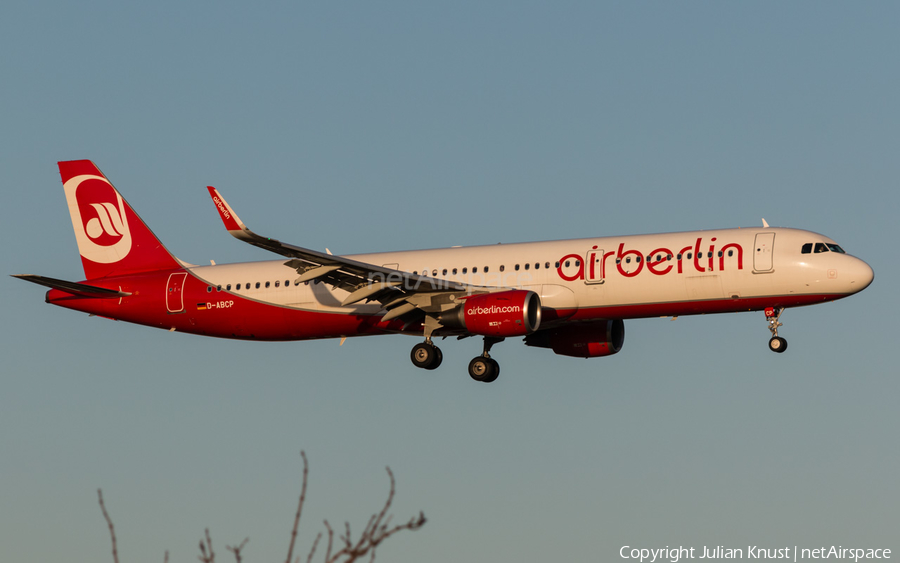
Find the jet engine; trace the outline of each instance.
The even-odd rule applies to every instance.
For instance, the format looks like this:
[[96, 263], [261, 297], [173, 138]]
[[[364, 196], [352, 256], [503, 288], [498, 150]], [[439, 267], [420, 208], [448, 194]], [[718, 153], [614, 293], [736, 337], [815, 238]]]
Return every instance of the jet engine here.
[[511, 290], [499, 292], [474, 295], [463, 298], [460, 306], [441, 316], [441, 323], [447, 326], [462, 328], [473, 334], [494, 337], [513, 337], [531, 334], [539, 328], [541, 317], [541, 305], [539, 296], [534, 291], [522, 290]]
[[557, 354], [574, 357], [586, 358], [608, 356], [620, 351], [624, 342], [624, 322], [620, 319], [577, 325], [573, 325], [539, 331], [525, 337], [525, 344], [531, 346], [550, 348]]

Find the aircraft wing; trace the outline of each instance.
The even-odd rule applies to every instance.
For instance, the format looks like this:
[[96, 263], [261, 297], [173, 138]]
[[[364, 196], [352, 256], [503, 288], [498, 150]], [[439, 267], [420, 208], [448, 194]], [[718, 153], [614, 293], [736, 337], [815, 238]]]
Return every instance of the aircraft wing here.
[[316, 280], [350, 292], [341, 304], [345, 306], [364, 301], [378, 301], [387, 312], [382, 320], [386, 321], [416, 312], [423, 313], [437, 313], [457, 307], [456, 297], [474, 293], [487, 293], [489, 289], [456, 282], [418, 275], [349, 259], [284, 243], [275, 239], [261, 236], [248, 229], [217, 190], [211, 186], [207, 187], [227, 231], [237, 239], [289, 258], [285, 265], [297, 271], [299, 276], [294, 283]]

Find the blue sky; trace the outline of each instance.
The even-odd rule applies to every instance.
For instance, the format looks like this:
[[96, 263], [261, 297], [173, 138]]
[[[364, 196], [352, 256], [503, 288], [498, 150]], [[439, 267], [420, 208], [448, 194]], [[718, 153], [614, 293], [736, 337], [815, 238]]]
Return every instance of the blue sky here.
[[446, 341], [442, 368], [426, 374], [410, 365], [408, 337], [269, 344], [215, 340], [121, 324], [47, 306], [40, 289], [5, 276], [0, 407], [0, 560], [104, 560], [109, 539], [94, 495], [101, 486], [118, 531], [122, 561], [191, 561], [206, 526], [220, 551], [250, 536], [245, 561], [276, 561], [286, 553], [304, 449], [311, 461], [309, 500], [301, 528], [301, 546], [309, 546], [324, 518], [361, 527], [387, 494], [386, 464], [397, 474], [396, 519], [426, 512], [424, 529], [392, 539], [378, 552], [381, 562], [615, 560], [620, 546], [854, 546], [898, 548], [898, 381], [893, 351], [898, 311], [896, 250], [900, 140], [899, 8], [893, 3], [606, 3], [460, 2], [440, 7], [417, 3], [197, 3], [33, 2], [0, 6], [0, 157], [5, 271], [80, 280], [82, 274], [55, 161], [92, 158], [175, 254], [195, 263], [270, 259], [269, 255], [225, 235], [204, 186], [214, 184], [254, 230], [298, 245], [344, 253], [755, 225], [767, 222], [823, 232], [874, 267], [877, 279], [868, 290], [848, 300], [784, 313], [788, 352], [772, 355], [762, 313], [627, 321], [624, 351], [606, 359], [574, 360], [510, 340], [493, 349], [504, 371], [495, 385], [475, 384], [464, 372], [480, 343]]

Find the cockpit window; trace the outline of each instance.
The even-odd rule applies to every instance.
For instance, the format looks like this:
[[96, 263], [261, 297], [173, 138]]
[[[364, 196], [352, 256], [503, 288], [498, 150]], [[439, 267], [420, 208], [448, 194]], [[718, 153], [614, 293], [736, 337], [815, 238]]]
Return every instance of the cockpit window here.
[[836, 252], [841, 254], [845, 254], [845, 252], [839, 245], [835, 244], [827, 244], [827, 246], [832, 252]]
[[820, 253], [829, 252], [828, 248], [825, 244], [820, 242], [821, 243], [816, 243], [815, 246], [814, 253]]
[[802, 254], [808, 254], [812, 252], [813, 243], [805, 243], [807, 244], [803, 244], [801, 251]]

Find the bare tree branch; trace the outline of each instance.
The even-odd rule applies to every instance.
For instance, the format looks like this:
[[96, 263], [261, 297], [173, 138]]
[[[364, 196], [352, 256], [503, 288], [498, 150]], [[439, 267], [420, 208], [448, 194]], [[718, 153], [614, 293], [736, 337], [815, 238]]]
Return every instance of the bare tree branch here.
[[[328, 520], [323, 521], [328, 534], [328, 540], [324, 559], [324, 563], [351, 563], [368, 555], [370, 563], [374, 563], [377, 547], [389, 537], [403, 530], [417, 530], [425, 524], [426, 520], [423, 512], [403, 524], [391, 526], [392, 516], [388, 515], [396, 490], [395, 478], [389, 467], [386, 469], [390, 479], [390, 487], [387, 499], [382, 509], [370, 517], [357, 541], [353, 541], [350, 523], [345, 521], [345, 533], [337, 537], [342, 546], [335, 552], [335, 533]], [[303, 462], [302, 486], [292, 530], [286, 563], [292, 563], [292, 559], [308, 484], [308, 461], [304, 451], [300, 451]], [[197, 558], [203, 563], [215, 563], [215, 555], [208, 527], [199, 543], [200, 554]], [[104, 503], [102, 491], [98, 488], [98, 499], [104, 517], [108, 525], [112, 544], [113, 562], [119, 563], [115, 530]], [[246, 537], [238, 546], [225, 546], [235, 557], [236, 563], [242, 563], [242, 551], [250, 540]], [[311, 563], [324, 533], [320, 532], [313, 543], [305, 563]], [[165, 550], [164, 563], [169, 562], [169, 552]], [[301, 563], [299, 554], [293, 563]]]
[[[197, 558], [204, 563], [214, 563], [215, 559], [215, 556], [208, 527], [205, 531], [206, 545], [204, 545], [203, 539], [200, 540], [199, 547], [202, 554]], [[208, 547], [208, 553], [206, 552]]]
[[241, 544], [236, 547], [230, 546], [226, 546], [226, 549], [232, 552], [236, 559], [236, 563], [241, 563], [242, 560], [241, 553], [242, 550], [248, 542], [250, 538], [245, 538]]
[[311, 563], [318, 545], [318, 544], [322, 537], [321, 531], [317, 536], [308, 555], [307, 559], [307, 563]]
[[304, 451], [302, 449], [300, 453], [303, 460], [304, 467], [303, 472], [301, 493], [299, 499], [298, 506], [291, 535], [291, 539], [287, 556], [286, 563], [291, 563], [291, 560], [298, 531], [298, 528], [306, 493], [308, 476], [308, 462]]
[[387, 538], [402, 530], [417, 530], [425, 524], [426, 520], [424, 515], [421, 511], [418, 517], [414, 517], [404, 524], [390, 527], [392, 517], [386, 515], [392, 505], [396, 489], [394, 476], [390, 469], [386, 467], [391, 483], [389, 494], [385, 504], [381, 511], [370, 518], [358, 541], [353, 542], [349, 523], [345, 523], [346, 533], [339, 538], [344, 542], [344, 547], [331, 555], [331, 540], [333, 533], [331, 528], [326, 520], [325, 525], [329, 533], [329, 548], [325, 559], [326, 563], [336, 563], [340, 560], [344, 563], [350, 563], [369, 554], [370, 561], [374, 562], [376, 549]]
[[329, 522], [325, 519], [324, 524], [328, 532], [329, 539], [328, 542], [328, 546], [326, 554], [325, 561], [331, 561], [331, 556], [333, 544], [333, 538], [334, 534]]
[[113, 559], [114, 563], [119, 563], [116, 537], [113, 524], [109, 516], [104, 503], [101, 489], [98, 489], [98, 493], [99, 503], [104, 517], [107, 523], [111, 537]]

